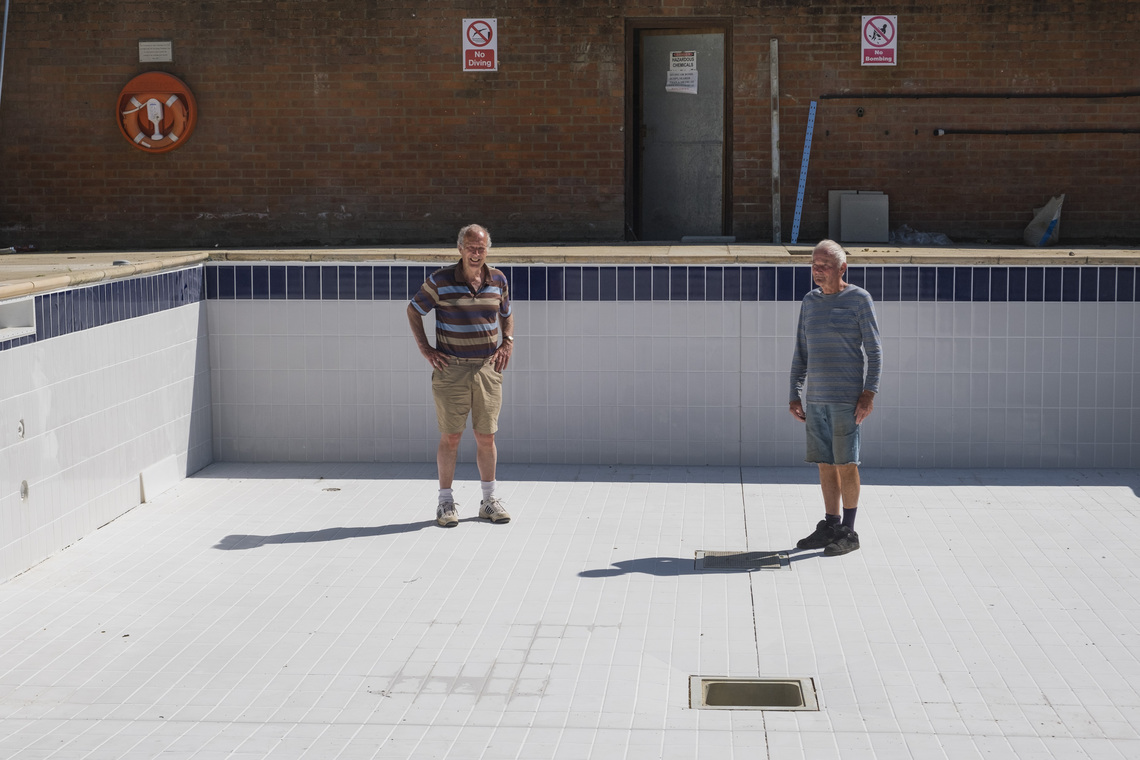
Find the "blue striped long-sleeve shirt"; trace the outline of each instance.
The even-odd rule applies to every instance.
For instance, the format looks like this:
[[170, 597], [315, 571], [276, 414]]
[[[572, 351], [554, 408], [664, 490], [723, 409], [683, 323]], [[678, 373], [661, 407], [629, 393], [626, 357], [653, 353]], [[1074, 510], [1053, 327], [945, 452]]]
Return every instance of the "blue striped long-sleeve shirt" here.
[[790, 378], [790, 401], [801, 400], [806, 378], [807, 388], [802, 400], [817, 403], [855, 403], [864, 390], [878, 392], [882, 368], [881, 342], [872, 298], [868, 292], [860, 287], [849, 284], [836, 294], [825, 294], [818, 288], [812, 290], [803, 299], [798, 324]]

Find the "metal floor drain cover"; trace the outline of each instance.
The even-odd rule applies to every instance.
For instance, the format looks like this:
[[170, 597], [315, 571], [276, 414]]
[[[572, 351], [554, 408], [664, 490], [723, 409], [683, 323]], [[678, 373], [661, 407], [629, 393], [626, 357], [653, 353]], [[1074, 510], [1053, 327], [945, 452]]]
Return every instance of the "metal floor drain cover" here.
[[709, 551], [697, 550], [695, 557], [697, 570], [756, 570], [790, 568], [790, 561], [788, 552], [776, 551], [751, 551], [747, 552], [733, 551]]
[[801, 711], [818, 711], [819, 707], [813, 680], [809, 678], [725, 678], [690, 676], [690, 707], [694, 709], [735, 709]]

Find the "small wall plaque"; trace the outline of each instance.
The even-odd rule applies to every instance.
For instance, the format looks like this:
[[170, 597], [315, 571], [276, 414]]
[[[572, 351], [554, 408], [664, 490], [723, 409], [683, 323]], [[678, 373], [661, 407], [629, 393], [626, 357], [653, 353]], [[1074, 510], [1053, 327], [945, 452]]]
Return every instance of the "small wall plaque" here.
[[166, 62], [172, 62], [172, 41], [139, 41], [138, 45], [139, 49], [139, 63]]

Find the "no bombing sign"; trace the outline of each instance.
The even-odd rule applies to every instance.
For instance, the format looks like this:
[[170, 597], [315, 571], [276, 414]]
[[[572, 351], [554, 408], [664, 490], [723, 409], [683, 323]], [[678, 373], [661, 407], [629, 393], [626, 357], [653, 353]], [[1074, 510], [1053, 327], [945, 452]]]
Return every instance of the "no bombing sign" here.
[[895, 15], [862, 16], [862, 66], [892, 66], [897, 65], [898, 31], [898, 21]]
[[497, 24], [497, 19], [464, 19], [462, 30], [463, 71], [497, 71], [497, 47], [498, 43]]

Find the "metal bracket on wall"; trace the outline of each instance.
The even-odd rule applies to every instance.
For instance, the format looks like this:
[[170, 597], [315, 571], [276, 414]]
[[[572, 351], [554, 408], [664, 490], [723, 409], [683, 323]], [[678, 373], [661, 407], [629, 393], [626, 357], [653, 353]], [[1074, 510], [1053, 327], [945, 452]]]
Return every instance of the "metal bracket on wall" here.
[[791, 239], [791, 245], [797, 244], [798, 240], [806, 182], [807, 171], [809, 163], [813, 131], [817, 104], [813, 99], [810, 104], [801, 168]]

